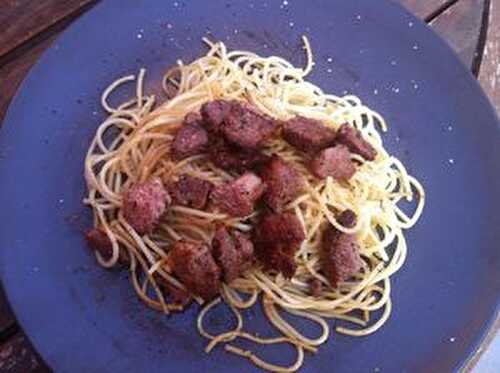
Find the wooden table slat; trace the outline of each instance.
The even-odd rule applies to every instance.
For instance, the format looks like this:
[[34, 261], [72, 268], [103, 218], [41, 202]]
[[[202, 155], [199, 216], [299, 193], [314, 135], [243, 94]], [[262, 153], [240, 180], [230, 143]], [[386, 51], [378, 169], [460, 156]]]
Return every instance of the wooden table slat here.
[[489, 16], [489, 26], [487, 31], [485, 47], [479, 72], [479, 81], [488, 96], [495, 107], [500, 116], [500, 0], [492, 0], [490, 5]]
[[93, 0], [3, 0], [3, 4], [0, 7], [0, 23], [2, 30], [0, 33], [0, 56], [3, 56], [31, 38], [44, 30], [77, 11], [81, 8], [95, 1]]
[[7, 63], [0, 67], [0, 85], [2, 88], [0, 91], [0, 122], [2, 122], [5, 114], [12, 98], [16, 92], [20, 84], [25, 77], [29, 70], [36, 62], [42, 53], [44, 52], [57, 36], [56, 34], [40, 43], [35, 45], [19, 57]]
[[0, 341], [3, 336], [3, 332], [8, 330], [12, 328], [16, 323], [15, 318], [11, 310], [6, 298], [5, 294], [1, 285], [0, 286]]
[[49, 373], [50, 369], [45, 364], [34, 350], [27, 338], [23, 333], [18, 333], [6, 342], [0, 345], [0, 372], [5, 373], [17, 373], [21, 372], [32, 373]]
[[450, 0], [394, 0], [402, 5], [410, 11], [414, 15], [423, 20], [425, 20], [432, 16], [441, 9], [445, 7], [450, 3]]
[[461, 0], [449, 8], [430, 22], [431, 27], [455, 50], [461, 60], [467, 67], [472, 68], [480, 38], [484, 8], [486, 0]]

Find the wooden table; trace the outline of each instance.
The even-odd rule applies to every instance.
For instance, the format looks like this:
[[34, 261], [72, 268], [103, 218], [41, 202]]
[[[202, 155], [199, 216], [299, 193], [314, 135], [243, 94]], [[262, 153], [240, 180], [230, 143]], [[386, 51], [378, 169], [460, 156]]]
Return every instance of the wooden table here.
[[[498, 112], [500, 112], [500, 0], [397, 0], [410, 11], [428, 24], [451, 45], [462, 61], [478, 79]], [[0, 24], [2, 28], [0, 36], [0, 122], [2, 121], [11, 99], [30, 68], [58, 36], [74, 20], [96, 4], [98, 0], [1, 0], [0, 9]], [[31, 346], [27, 338], [16, 321], [0, 287], [0, 372], [46, 372], [50, 371]], [[482, 349], [494, 338], [492, 331]], [[469, 365], [472, 366], [479, 357], [479, 352]], [[497, 330], [500, 325], [498, 321], [493, 329]]]

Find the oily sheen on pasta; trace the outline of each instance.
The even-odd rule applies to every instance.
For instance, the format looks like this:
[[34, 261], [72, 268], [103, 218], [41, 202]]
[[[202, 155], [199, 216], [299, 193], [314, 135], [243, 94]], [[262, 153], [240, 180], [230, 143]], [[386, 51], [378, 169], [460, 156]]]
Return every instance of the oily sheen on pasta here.
[[[386, 322], [391, 312], [391, 277], [405, 262], [407, 248], [404, 232], [416, 223], [424, 207], [424, 189], [416, 179], [408, 174], [403, 164], [384, 148], [381, 133], [387, 131], [387, 124], [379, 114], [362, 104], [360, 99], [351, 95], [342, 97], [327, 93], [305, 79], [314, 64], [308, 40], [303, 38], [308, 63], [302, 69], [277, 56], [263, 57], [247, 51], [228, 51], [223, 43], [204, 40], [210, 49], [207, 54], [188, 64], [178, 61], [178, 65], [167, 71], [163, 83], [168, 99], [158, 102], [144, 91], [144, 71], [116, 80], [102, 94], [102, 106], [109, 115], [98, 128], [89, 148], [85, 161], [85, 177], [89, 192], [84, 202], [93, 209], [95, 225], [109, 244], [108, 256], [96, 250], [97, 262], [107, 268], [126, 265], [136, 293], [145, 304], [164, 313], [180, 311], [187, 305], [172, 301], [172, 288], [186, 290], [185, 284], [173, 273], [169, 256], [173, 244], [181, 240], [211, 243], [217, 226], [222, 225], [249, 235], [263, 211], [256, 209], [250, 216], [236, 217], [214, 208], [200, 209], [173, 204], [165, 197], [170, 205], [153, 230], [145, 233], [135, 230], [123, 214], [124, 194], [132, 185], [154, 179], [163, 180], [189, 175], [217, 185], [236, 179], [240, 174], [217, 167], [204, 152], [177, 160], [172, 154], [172, 142], [186, 115], [198, 111], [203, 104], [215, 100], [236, 100], [247, 103], [264, 115], [280, 122], [298, 116], [315, 119], [334, 130], [346, 123], [357, 130], [376, 152], [376, 159], [369, 161], [357, 154], [350, 154], [357, 171], [347, 180], [338, 181], [330, 176], [321, 179], [309, 172], [307, 156], [278, 135], [266, 142], [261, 150], [264, 155], [277, 155], [298, 171], [304, 181], [302, 191], [283, 207], [283, 212], [294, 214], [302, 226], [305, 238], [294, 255], [297, 269], [291, 278], [258, 264], [253, 265], [229, 283], [222, 282], [219, 296], [207, 302], [195, 294], [194, 299], [202, 304], [196, 325], [199, 333], [208, 340], [207, 353], [220, 343], [228, 351], [246, 358], [263, 369], [279, 372], [297, 371], [304, 362], [304, 353], [316, 353], [330, 335], [329, 319], [343, 320], [335, 331], [354, 336], [364, 336], [374, 332]], [[332, 287], [321, 268], [322, 231], [330, 225], [339, 232], [355, 235], [362, 261], [359, 271]], [[239, 339], [247, 339], [260, 344], [288, 343], [295, 347], [298, 356], [287, 367], [260, 359], [254, 352], [241, 349], [234, 344]], [[265, 314], [276, 329], [276, 338], [262, 338], [247, 332], [241, 310], [253, 307], [262, 301]], [[225, 302], [237, 320], [232, 329], [215, 336], [205, 329], [204, 318], [220, 302]], [[322, 332], [314, 338], [306, 337], [281, 316], [288, 313], [311, 320], [320, 326]], [[136, 87], [135, 97], [117, 107], [110, 106], [108, 98], [117, 87], [133, 82]], [[348, 227], [338, 222], [335, 211], [353, 211], [357, 218], [354, 226]], [[409, 215], [397, 205], [402, 200], [412, 202], [413, 212]], [[312, 296], [310, 289], [312, 281], [318, 287]]]

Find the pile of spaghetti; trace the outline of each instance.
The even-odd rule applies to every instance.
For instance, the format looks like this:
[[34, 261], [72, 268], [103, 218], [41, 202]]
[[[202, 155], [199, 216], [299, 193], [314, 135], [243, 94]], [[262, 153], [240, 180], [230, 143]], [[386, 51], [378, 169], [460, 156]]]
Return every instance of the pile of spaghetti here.
[[[144, 71], [116, 80], [102, 95], [102, 105], [109, 115], [96, 131], [85, 160], [85, 174], [89, 193], [84, 202], [93, 209], [95, 226], [109, 239], [109, 255], [96, 251], [98, 263], [107, 268], [127, 264], [136, 293], [147, 305], [162, 312], [181, 311], [184, 305], [170, 301], [169, 288], [186, 289], [170, 267], [169, 255], [172, 245], [180, 240], [211, 242], [217, 226], [223, 225], [239, 231], [251, 233], [262, 212], [257, 209], [250, 217], [236, 217], [217, 210], [204, 210], [172, 204], [152, 232], [141, 234], [130, 225], [122, 212], [123, 194], [133, 185], [157, 178], [167, 180], [186, 174], [220, 185], [239, 177], [237, 173], [221, 169], [212, 163], [204, 153], [177, 160], [170, 156], [173, 140], [187, 113], [197, 112], [204, 103], [219, 99], [247, 102], [265, 115], [281, 121], [300, 116], [315, 119], [336, 131], [344, 122], [358, 130], [377, 152], [376, 158], [370, 162], [353, 153], [357, 172], [347, 181], [339, 182], [330, 176], [323, 178], [314, 177], [304, 165], [304, 155], [278, 136], [266, 143], [261, 151], [267, 155], [278, 155], [300, 173], [304, 181], [303, 191], [284, 207], [284, 211], [294, 214], [301, 223], [305, 237], [294, 255], [297, 268], [292, 278], [258, 265], [253, 266], [231, 282], [222, 284], [219, 296], [207, 303], [194, 294], [194, 299], [203, 304], [197, 322], [199, 333], [208, 339], [207, 352], [220, 343], [229, 351], [247, 358], [262, 369], [283, 372], [295, 371], [302, 365], [305, 351], [314, 353], [329, 337], [328, 319], [342, 320], [336, 331], [347, 335], [361, 336], [373, 333], [385, 323], [391, 312], [391, 276], [400, 269], [406, 259], [407, 247], [403, 231], [413, 226], [421, 214], [424, 203], [424, 190], [417, 180], [408, 174], [402, 163], [384, 149], [379, 131], [386, 131], [386, 123], [380, 115], [365, 106], [354, 96], [339, 97], [328, 93], [304, 79], [314, 65], [308, 41], [304, 38], [307, 65], [301, 70], [278, 56], [262, 57], [247, 51], [227, 51], [224, 43], [205, 40], [209, 47], [208, 54], [187, 65], [180, 62], [164, 76], [164, 89], [172, 96], [157, 106], [154, 97], [143, 92]], [[334, 287], [330, 285], [321, 268], [322, 231], [329, 225], [342, 232], [356, 236], [362, 261], [360, 268], [354, 275]], [[280, 366], [262, 360], [254, 353], [235, 346], [234, 341], [243, 338], [262, 344], [289, 343], [297, 349], [297, 359], [288, 366]], [[282, 336], [274, 338], [262, 338], [245, 332], [241, 310], [254, 307], [259, 300], [263, 302], [265, 314]], [[212, 335], [204, 328], [204, 318], [221, 300], [229, 306], [237, 320], [235, 327], [219, 335]], [[306, 337], [280, 315], [280, 311], [312, 320], [321, 327], [322, 333], [315, 338]], [[109, 105], [108, 98], [117, 87], [130, 82], [136, 82], [135, 98], [116, 107]], [[353, 227], [342, 226], [334, 212], [352, 210], [358, 219]], [[411, 215], [406, 213], [397, 205], [402, 200], [413, 201]], [[321, 290], [312, 296], [310, 289], [313, 280]]]

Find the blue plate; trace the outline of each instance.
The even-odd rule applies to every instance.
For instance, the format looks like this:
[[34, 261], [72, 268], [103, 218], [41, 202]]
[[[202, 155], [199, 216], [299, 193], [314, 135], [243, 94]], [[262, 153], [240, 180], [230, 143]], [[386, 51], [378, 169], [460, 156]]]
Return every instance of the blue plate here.
[[[147, 90], [158, 90], [161, 73], [178, 59], [189, 61], [206, 52], [200, 38], [208, 34], [227, 43], [229, 47], [282, 56], [299, 65], [304, 63], [300, 35], [309, 35], [317, 65], [310, 79], [326, 91], [356, 94], [387, 118], [391, 130], [385, 138], [388, 149], [401, 159], [422, 182], [427, 191], [427, 205], [420, 223], [407, 234], [409, 253], [406, 264], [393, 280], [393, 314], [384, 327], [374, 335], [358, 338], [334, 335], [316, 356], [307, 356], [303, 371], [368, 372], [434, 371], [441, 372], [459, 368], [476, 351], [498, 309], [500, 289], [500, 202], [500, 142], [498, 118], [474, 79], [443, 42], [419, 21], [393, 3], [367, 0], [347, 1], [336, 0], [300, 1], [158, 1], [114, 0], [102, 2], [69, 28], [33, 69], [11, 105], [0, 136], [0, 214], [1, 274], [7, 294], [21, 325], [49, 365], [57, 372], [106, 372], [253, 371], [247, 361], [224, 352], [220, 347], [208, 356], [203, 353], [205, 342], [195, 330], [196, 307], [167, 317], [146, 308], [137, 299], [124, 273], [100, 269], [82, 239], [81, 230], [91, 225], [90, 213], [81, 203], [85, 190], [82, 165], [87, 146], [104, 114], [98, 104], [101, 91], [117, 77], [136, 72], [140, 66], [148, 67]], [[259, 351], [277, 362], [291, 361], [294, 351], [283, 346]], [[273, 333], [258, 309], [248, 313], [250, 330]], [[209, 328], [222, 329], [233, 322], [224, 309], [210, 317]], [[132, 87], [120, 93], [122, 99], [132, 94]], [[313, 335], [313, 327], [306, 323], [302, 327]]]

